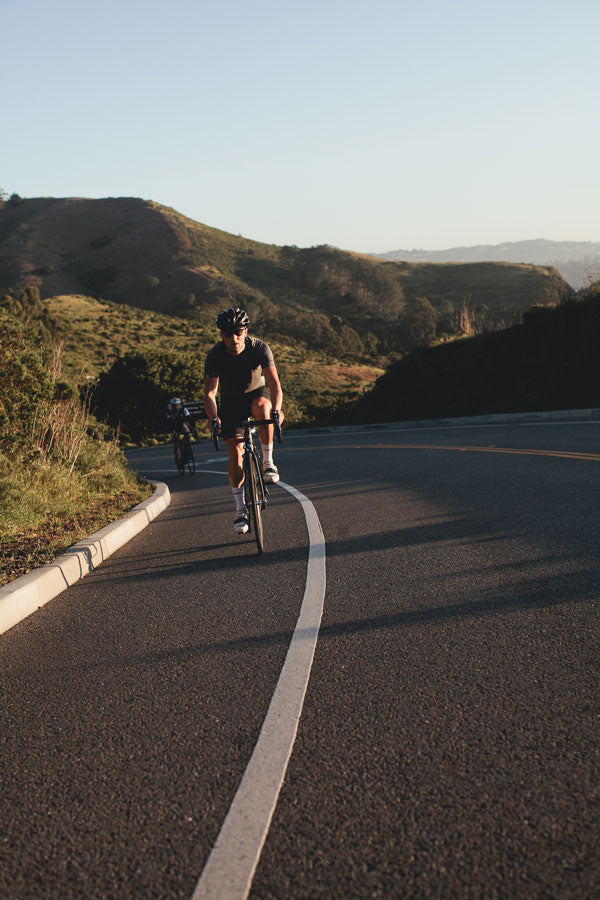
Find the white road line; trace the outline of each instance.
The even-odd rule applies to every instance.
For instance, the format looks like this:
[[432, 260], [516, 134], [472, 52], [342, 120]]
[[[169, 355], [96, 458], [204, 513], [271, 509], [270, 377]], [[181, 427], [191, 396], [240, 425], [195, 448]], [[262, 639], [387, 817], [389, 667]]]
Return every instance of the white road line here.
[[324, 535], [314, 506], [306, 496], [281, 480], [278, 484], [292, 494], [302, 505], [308, 529], [309, 551], [306, 588], [299, 616], [283, 667], [256, 745], [218, 837], [195, 889], [192, 900], [244, 900], [248, 895], [276, 805], [295, 740], [317, 641], [324, 604], [326, 576]]
[[[167, 469], [154, 469], [140, 468], [139, 471], [144, 474], [169, 474], [174, 477], [179, 474], [177, 469], [171, 468]], [[195, 472], [203, 472], [211, 474], [227, 474], [227, 471], [220, 471], [212, 469], [206, 469], [196, 468]]]

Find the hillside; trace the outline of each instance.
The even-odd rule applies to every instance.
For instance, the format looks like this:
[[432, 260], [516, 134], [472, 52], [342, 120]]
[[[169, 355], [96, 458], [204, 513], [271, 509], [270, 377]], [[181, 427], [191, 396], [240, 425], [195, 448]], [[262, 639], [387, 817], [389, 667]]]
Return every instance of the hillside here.
[[583, 299], [566, 303], [556, 308], [536, 307], [527, 313], [522, 324], [503, 330], [416, 350], [389, 368], [370, 391], [336, 418], [336, 424], [387, 422], [491, 413], [529, 412], [542, 410], [594, 408], [600, 406], [600, 356], [598, 352], [598, 340], [600, 336], [600, 283], [591, 288]]
[[600, 243], [596, 242], [554, 241], [540, 239], [515, 242], [507, 242], [495, 245], [479, 245], [468, 247], [457, 247], [445, 250], [431, 251], [421, 249], [392, 251], [381, 254], [373, 254], [379, 258], [392, 261], [425, 262], [441, 263], [502, 262], [522, 263], [555, 267], [568, 284], [576, 290], [582, 289], [590, 277], [596, 278], [600, 277]]
[[279, 336], [354, 362], [403, 352], [430, 339], [501, 327], [519, 320], [522, 313], [536, 303], [557, 304], [570, 290], [555, 269], [537, 266], [505, 264], [440, 265], [387, 262], [326, 246], [303, 249], [263, 244], [203, 225], [159, 204], [134, 198], [110, 198], [101, 200], [38, 198], [6, 203], [0, 211], [0, 295], [37, 286], [42, 297], [83, 294], [200, 322], [210, 322], [218, 310], [231, 303], [248, 307], [257, 330], [271, 340]]
[[[216, 327], [176, 317], [82, 296], [62, 295], [42, 301], [47, 317], [53, 324], [53, 337], [62, 347], [62, 365], [64, 376], [78, 382], [92, 381], [105, 372], [118, 360], [136, 355], [147, 359], [166, 354], [174, 359], [194, 361], [200, 373], [193, 386], [193, 393], [183, 398], [188, 401], [199, 400], [202, 395], [202, 367], [205, 354], [218, 338]], [[307, 351], [275, 340], [272, 344], [286, 399], [287, 425], [306, 423], [327, 415], [331, 409], [355, 399], [372, 386], [383, 371], [380, 367], [364, 364], [344, 364], [319, 351]], [[156, 436], [164, 431], [164, 409], [160, 407], [147, 415], [145, 436]], [[178, 394], [184, 389], [180, 386], [173, 388]]]

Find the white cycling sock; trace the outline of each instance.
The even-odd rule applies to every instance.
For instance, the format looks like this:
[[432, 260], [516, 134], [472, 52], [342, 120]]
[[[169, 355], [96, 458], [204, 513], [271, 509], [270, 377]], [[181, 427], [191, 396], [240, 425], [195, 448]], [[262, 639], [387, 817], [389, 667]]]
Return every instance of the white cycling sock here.
[[239, 487], [232, 487], [233, 494], [236, 505], [236, 512], [242, 512], [246, 509], [244, 501], [244, 491], [243, 486]]
[[261, 444], [262, 453], [262, 457], [263, 467], [267, 465], [273, 463], [273, 443], [269, 444]]

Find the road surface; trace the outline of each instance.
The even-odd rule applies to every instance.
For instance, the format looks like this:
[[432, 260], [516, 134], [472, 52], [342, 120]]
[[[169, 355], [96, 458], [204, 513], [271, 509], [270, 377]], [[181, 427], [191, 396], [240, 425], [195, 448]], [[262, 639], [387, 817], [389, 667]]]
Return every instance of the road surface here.
[[[600, 886], [598, 854], [598, 606], [600, 563], [600, 423], [447, 427], [286, 436], [275, 455], [283, 480], [306, 498], [324, 535], [326, 578], [323, 611], [307, 687], [294, 669], [283, 704], [304, 701], [283, 783], [248, 887], [252, 898], [375, 897], [596, 897]], [[223, 826], [260, 738], [268, 749], [248, 781], [251, 789], [275, 762], [281, 715], [261, 732], [291, 644], [302, 651], [316, 629], [296, 623], [311, 583], [318, 595], [318, 572], [309, 572], [308, 506], [283, 487], [273, 488], [266, 516], [268, 551], [260, 558], [250, 536], [236, 536], [224, 457], [205, 443], [196, 446], [197, 475], [178, 477], [169, 447], [131, 452], [132, 466], [169, 484], [173, 500], [164, 514], [96, 571], [0, 638], [2, 682], [2, 797], [0, 805], [0, 896], [7, 898], [233, 897], [226, 878], [240, 866], [236, 844], [223, 839]], [[223, 841], [221, 887], [201, 879], [217, 841]], [[254, 830], [253, 812], [245, 809], [248, 842]]]

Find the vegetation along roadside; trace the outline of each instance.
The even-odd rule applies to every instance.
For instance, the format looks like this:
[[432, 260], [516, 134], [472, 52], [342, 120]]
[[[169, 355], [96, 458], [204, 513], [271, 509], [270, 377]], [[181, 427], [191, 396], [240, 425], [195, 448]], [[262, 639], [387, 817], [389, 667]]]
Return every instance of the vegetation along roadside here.
[[0, 586], [48, 561], [78, 540], [114, 520], [152, 493], [152, 487], [141, 480], [128, 468], [114, 432], [96, 420], [90, 411], [89, 394], [81, 395], [77, 386], [62, 377], [60, 349], [45, 344], [35, 332], [4, 309], [0, 309]]

